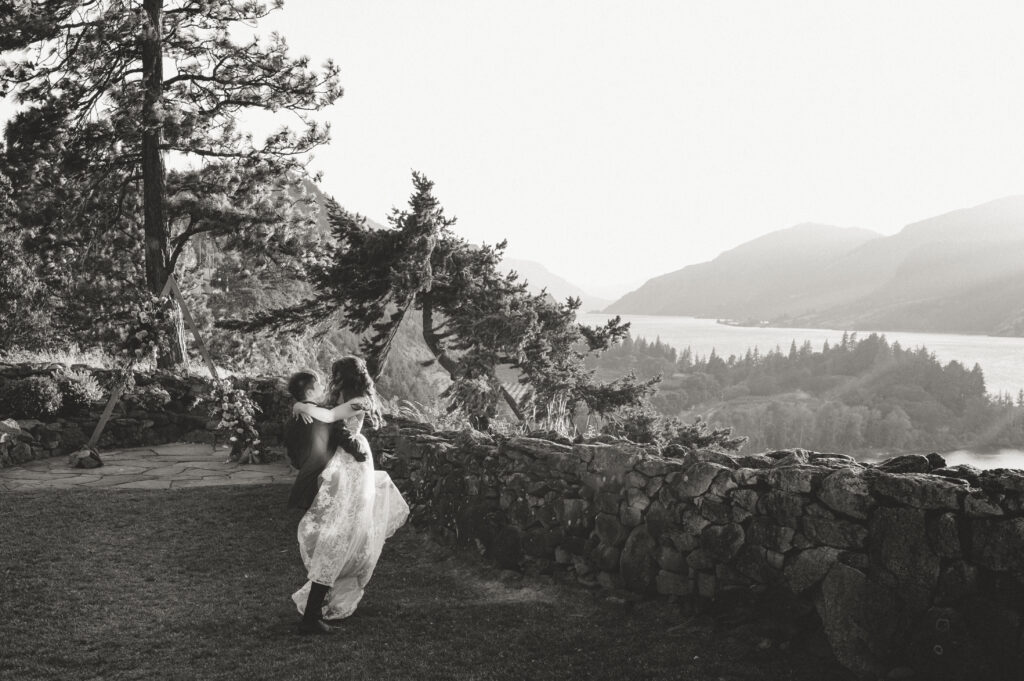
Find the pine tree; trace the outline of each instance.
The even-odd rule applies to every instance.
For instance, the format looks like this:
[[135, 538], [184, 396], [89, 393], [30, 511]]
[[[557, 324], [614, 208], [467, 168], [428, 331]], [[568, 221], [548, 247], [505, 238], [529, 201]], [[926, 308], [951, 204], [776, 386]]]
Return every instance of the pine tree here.
[[[219, 235], [228, 247], [249, 248], [252, 253], [271, 251], [291, 239], [289, 212], [310, 151], [329, 140], [328, 129], [308, 116], [339, 98], [338, 68], [329, 61], [319, 73], [311, 69], [306, 58], [290, 58], [285, 40], [276, 34], [268, 42], [236, 40], [237, 27], [249, 26], [281, 6], [280, 0], [269, 6], [250, 0], [113, 0], [22, 2], [0, 2], [0, 47], [6, 58], [0, 65], [0, 95], [15, 94], [18, 102], [28, 106], [9, 127], [7, 165], [14, 168], [15, 191], [27, 201], [43, 202], [55, 192], [46, 178], [59, 177], [74, 185], [73, 200], [49, 203], [51, 223], [32, 221], [26, 212], [23, 242], [30, 248], [44, 231], [56, 228], [46, 258], [78, 264], [98, 251], [119, 252], [141, 263], [142, 282], [153, 293], [160, 291], [190, 239], [199, 234]], [[279, 128], [260, 143], [239, 127], [240, 114], [251, 109], [295, 112], [304, 129]], [[182, 170], [166, 171], [165, 155], [175, 154]]]
[[424, 343], [453, 382], [446, 394], [452, 406], [467, 412], [484, 428], [502, 398], [519, 418], [525, 418], [524, 405], [513, 398], [498, 377], [499, 366], [512, 371], [533, 391], [533, 404], [539, 417], [557, 403], [569, 419], [580, 405], [602, 415], [643, 401], [659, 379], [642, 381], [631, 375], [610, 383], [598, 383], [583, 362], [588, 354], [601, 353], [628, 336], [628, 325], [616, 317], [597, 329], [577, 324], [574, 318], [581, 302], [576, 297], [559, 304], [545, 294], [530, 294], [515, 272], [504, 274], [499, 268], [505, 244], [474, 246], [452, 232], [455, 219], [447, 217], [433, 192], [433, 183], [420, 173], [413, 173], [414, 190], [407, 210], [393, 210], [387, 229], [369, 230], [364, 219], [333, 204], [328, 208], [335, 242], [319, 252], [308, 269], [317, 294], [298, 305], [273, 311], [250, 320], [239, 320], [224, 326], [251, 330], [308, 328], [338, 319], [356, 334], [368, 334], [360, 345], [372, 374], [381, 375], [401, 322], [412, 313], [421, 314]]

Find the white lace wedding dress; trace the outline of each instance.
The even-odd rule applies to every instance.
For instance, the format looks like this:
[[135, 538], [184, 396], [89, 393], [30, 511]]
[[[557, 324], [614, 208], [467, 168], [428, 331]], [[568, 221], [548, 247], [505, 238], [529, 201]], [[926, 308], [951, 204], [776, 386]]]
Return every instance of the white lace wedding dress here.
[[[386, 472], [374, 470], [372, 456], [361, 463], [339, 447], [321, 474], [322, 484], [312, 505], [298, 525], [298, 538], [301, 556], [308, 572], [308, 582], [291, 596], [300, 613], [304, 613], [311, 582], [332, 585], [324, 601], [323, 614], [324, 619], [346, 618], [354, 612], [372, 575], [384, 543], [408, 519], [409, 507]], [[370, 449], [359, 431], [362, 424], [362, 413], [346, 420], [346, 426]]]

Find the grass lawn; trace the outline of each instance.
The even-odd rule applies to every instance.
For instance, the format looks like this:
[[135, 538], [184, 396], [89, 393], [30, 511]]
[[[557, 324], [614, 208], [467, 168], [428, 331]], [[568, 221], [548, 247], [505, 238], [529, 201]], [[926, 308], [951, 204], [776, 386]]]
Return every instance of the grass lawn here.
[[155, 491], [62, 490], [0, 494], [0, 680], [231, 679], [316, 680], [397, 679], [680, 679], [693, 681], [846, 678], [834, 662], [795, 645], [790, 651], [757, 649], [758, 634], [749, 627], [680, 614], [676, 607], [657, 603], [624, 604], [536, 578], [502, 582], [502, 574], [465, 557], [456, 557], [408, 527], [389, 541], [359, 611], [333, 637], [299, 637], [293, 630], [298, 617], [288, 596], [305, 581], [293, 531], [299, 517], [285, 511], [287, 485]]

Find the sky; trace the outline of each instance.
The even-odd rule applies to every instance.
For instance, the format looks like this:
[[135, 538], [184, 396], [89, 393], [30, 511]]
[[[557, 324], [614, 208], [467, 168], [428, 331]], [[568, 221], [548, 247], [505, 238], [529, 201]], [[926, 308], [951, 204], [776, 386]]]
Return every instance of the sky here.
[[508, 238], [508, 256], [535, 260], [594, 294], [616, 298], [651, 277], [704, 260], [767, 232], [806, 222], [863, 227], [891, 235], [910, 222], [1024, 191], [1024, 46], [1020, 39], [1024, 4], [1016, 2], [869, 1], [585, 0], [287, 0], [284, 8], [253, 30], [282, 32], [296, 52], [320, 62], [329, 57], [339, 64], [346, 95], [320, 117], [332, 123], [333, 143], [318, 152], [312, 168], [323, 171], [323, 188], [347, 207], [381, 222], [392, 207], [404, 205], [411, 190], [410, 170], [419, 170], [435, 181], [437, 195], [465, 238], [492, 243]]

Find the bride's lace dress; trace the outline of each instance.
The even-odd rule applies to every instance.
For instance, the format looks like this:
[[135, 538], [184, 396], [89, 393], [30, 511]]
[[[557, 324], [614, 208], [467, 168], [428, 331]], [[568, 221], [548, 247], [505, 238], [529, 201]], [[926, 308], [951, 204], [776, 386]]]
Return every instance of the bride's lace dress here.
[[[298, 538], [301, 556], [308, 572], [306, 584], [291, 596], [301, 614], [304, 610], [311, 582], [332, 585], [324, 602], [323, 615], [324, 619], [337, 619], [347, 617], [353, 613], [373, 572], [384, 543], [408, 518], [409, 508], [387, 473], [374, 470], [372, 456], [360, 463], [339, 447], [322, 473], [322, 484], [313, 504], [298, 525]], [[359, 433], [362, 423], [362, 414], [345, 421], [347, 425], [370, 451], [364, 437]]]

